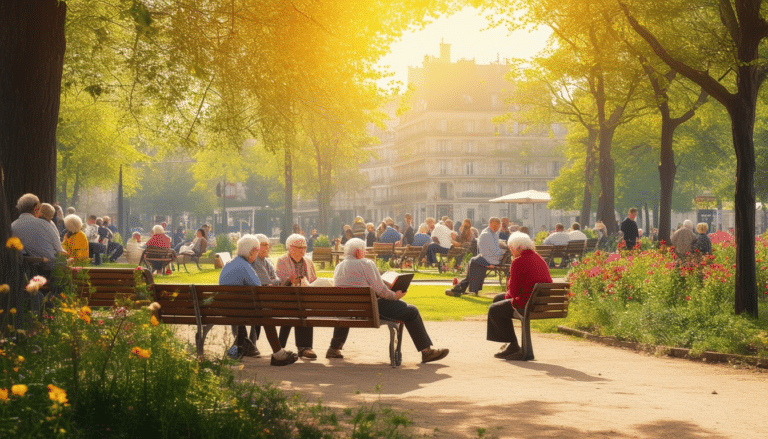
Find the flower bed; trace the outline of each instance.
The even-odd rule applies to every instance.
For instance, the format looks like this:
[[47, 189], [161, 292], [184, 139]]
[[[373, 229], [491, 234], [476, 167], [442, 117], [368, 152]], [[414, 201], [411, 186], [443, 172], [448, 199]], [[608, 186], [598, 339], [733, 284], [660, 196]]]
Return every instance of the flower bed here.
[[[567, 325], [606, 336], [648, 344], [690, 348], [695, 352], [709, 350], [727, 353], [768, 355], [768, 319], [756, 320], [745, 315], [734, 315], [735, 245], [732, 236], [722, 232], [710, 235], [713, 245], [713, 255], [692, 254], [684, 262], [677, 259], [672, 248], [662, 245], [660, 249], [651, 249], [608, 253], [599, 251], [587, 256], [570, 271], [568, 277], [573, 295]], [[761, 292], [760, 305], [764, 315], [768, 309], [768, 236], [758, 237], [756, 244], [757, 281]]]

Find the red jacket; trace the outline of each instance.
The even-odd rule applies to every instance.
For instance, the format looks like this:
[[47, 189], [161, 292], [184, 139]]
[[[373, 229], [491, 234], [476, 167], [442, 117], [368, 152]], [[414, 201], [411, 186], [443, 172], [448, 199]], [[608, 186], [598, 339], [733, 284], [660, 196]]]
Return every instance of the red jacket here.
[[171, 242], [169, 237], [164, 234], [154, 234], [146, 243], [146, 247], [150, 247], [170, 249], [171, 247]]
[[521, 309], [525, 307], [530, 297], [532, 291], [536, 283], [551, 283], [552, 279], [546, 261], [533, 250], [524, 250], [519, 257], [515, 258], [511, 263], [507, 284], [507, 292], [504, 299], [512, 299], [513, 307]]

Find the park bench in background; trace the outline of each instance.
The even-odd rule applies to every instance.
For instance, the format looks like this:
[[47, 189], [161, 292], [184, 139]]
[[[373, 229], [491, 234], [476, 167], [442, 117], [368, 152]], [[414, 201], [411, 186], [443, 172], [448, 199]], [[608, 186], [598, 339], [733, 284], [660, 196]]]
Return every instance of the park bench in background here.
[[499, 282], [502, 287], [506, 287], [506, 279], [509, 273], [512, 256], [511, 251], [507, 250], [501, 259], [499, 264], [494, 266], [490, 266], [486, 268], [486, 275], [492, 272], [499, 277]]
[[588, 238], [586, 242], [584, 252], [584, 254], [588, 253], [593, 252], [596, 250], [598, 242], [598, 238]]
[[464, 256], [468, 251], [467, 247], [453, 245], [449, 250], [449, 252], [444, 254], [440, 253], [436, 253], [438, 261], [438, 269], [439, 273], [442, 273], [443, 265], [446, 265], [446, 268], [449, 268], [447, 264], [449, 264], [452, 260], [454, 265], [458, 264], [462, 261]]
[[332, 247], [314, 247], [312, 254], [312, 261], [315, 263], [321, 263], [324, 270], [327, 264], [331, 266], [333, 261], [332, 256]]
[[179, 271], [181, 264], [183, 264], [187, 273], [189, 272], [186, 266], [187, 258], [191, 261], [196, 263], [198, 270], [202, 270], [199, 263], [200, 257], [206, 252], [208, 243], [206, 238], [201, 238], [202, 242], [199, 253], [195, 252], [189, 253], [180, 253], [177, 256], [177, 271]]
[[387, 243], [373, 242], [373, 251], [377, 258], [385, 258], [388, 260], [395, 255], [395, 243]]
[[152, 286], [154, 282], [152, 274], [149, 269], [120, 268], [83, 267], [69, 269], [73, 283], [79, 297], [87, 300], [87, 306], [92, 307], [111, 307], [115, 305], [115, 300], [121, 298], [134, 300], [136, 297], [137, 277], [142, 278], [147, 286], [148, 297], [145, 299], [151, 299]]
[[509, 359], [526, 361], [535, 359], [531, 344], [530, 327], [530, 320], [557, 318], [566, 318], [568, 309], [570, 288], [570, 283], [537, 283], [534, 287], [529, 300], [522, 315], [518, 309], [514, 309], [514, 318], [520, 320], [522, 328], [521, 341], [521, 351], [517, 354], [513, 354], [517, 357]]
[[400, 250], [396, 250], [398, 253], [398, 258], [397, 263], [400, 269], [403, 269], [406, 261], [411, 261], [411, 267], [415, 273], [417, 266], [419, 263], [419, 259], [423, 250], [423, 246], [415, 246], [407, 245], [406, 247], [402, 247]]
[[555, 265], [555, 259], [560, 259], [560, 264], [562, 269], [562, 263], [566, 255], [567, 244], [563, 245], [552, 245], [552, 253], [550, 257], [550, 266]]
[[[584, 253], [585, 249], [586, 240], [573, 240], [569, 241], [564, 252], [564, 257], [568, 264], [581, 258]], [[561, 267], [565, 264], [561, 263]]]
[[161, 271], [164, 273], [166, 269], [176, 260], [176, 254], [174, 250], [154, 247], [147, 247], [144, 251], [141, 257], [140, 263], [142, 263], [150, 270], [154, 270], [152, 262], [163, 263]]
[[535, 249], [537, 254], [539, 254], [545, 262], [547, 262], [548, 267], [551, 264], [553, 255], [554, 247], [553, 245], [536, 245]]

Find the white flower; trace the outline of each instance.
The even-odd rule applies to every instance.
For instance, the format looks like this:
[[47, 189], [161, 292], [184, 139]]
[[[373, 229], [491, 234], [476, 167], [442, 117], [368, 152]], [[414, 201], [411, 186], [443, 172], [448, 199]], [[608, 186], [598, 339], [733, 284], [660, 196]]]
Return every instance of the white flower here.
[[38, 292], [38, 290], [48, 282], [46, 278], [38, 275], [33, 277], [25, 288], [27, 292], [33, 295]]

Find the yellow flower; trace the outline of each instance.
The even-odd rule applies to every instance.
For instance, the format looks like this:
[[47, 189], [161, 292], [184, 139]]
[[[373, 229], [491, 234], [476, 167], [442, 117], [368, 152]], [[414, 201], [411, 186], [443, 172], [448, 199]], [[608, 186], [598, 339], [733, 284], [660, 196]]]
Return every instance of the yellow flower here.
[[89, 315], [90, 315], [92, 314], [92, 310], [86, 305], [81, 308], [81, 311]]
[[134, 347], [130, 352], [140, 358], [147, 359], [150, 357], [151, 353], [149, 350], [143, 349], [139, 347]]
[[91, 317], [90, 317], [92, 312], [90, 308], [87, 306], [83, 306], [78, 313], [78, 317], [83, 320], [88, 324], [92, 323], [91, 322]]
[[16, 308], [12, 308], [8, 311], [12, 314], [15, 315], [17, 312]]
[[20, 363], [24, 361], [26, 359], [23, 356], [19, 355], [17, 359], [18, 362]]
[[8, 284], [1, 284], [0, 287], [0, 294], [5, 294], [9, 292], [10, 290], [10, 288]]
[[150, 322], [152, 326], [158, 326], [159, 324], [159, 322], [157, 318], [153, 315], [154, 316], [151, 316]]
[[5, 401], [9, 400], [8, 399], [8, 389], [2, 388], [0, 388], [0, 400]]
[[49, 398], [53, 401], [57, 402], [61, 404], [65, 404], [68, 402], [66, 392], [65, 390], [57, 387], [52, 384], [48, 385], [49, 394]]
[[7, 240], [6, 244], [6, 248], [11, 249], [13, 249], [19, 251], [23, 250], [23, 245], [18, 237], [12, 236]]
[[13, 385], [11, 389], [12, 393], [15, 395], [20, 396], [24, 396], [28, 389], [26, 385], [20, 384], [16, 385]]

